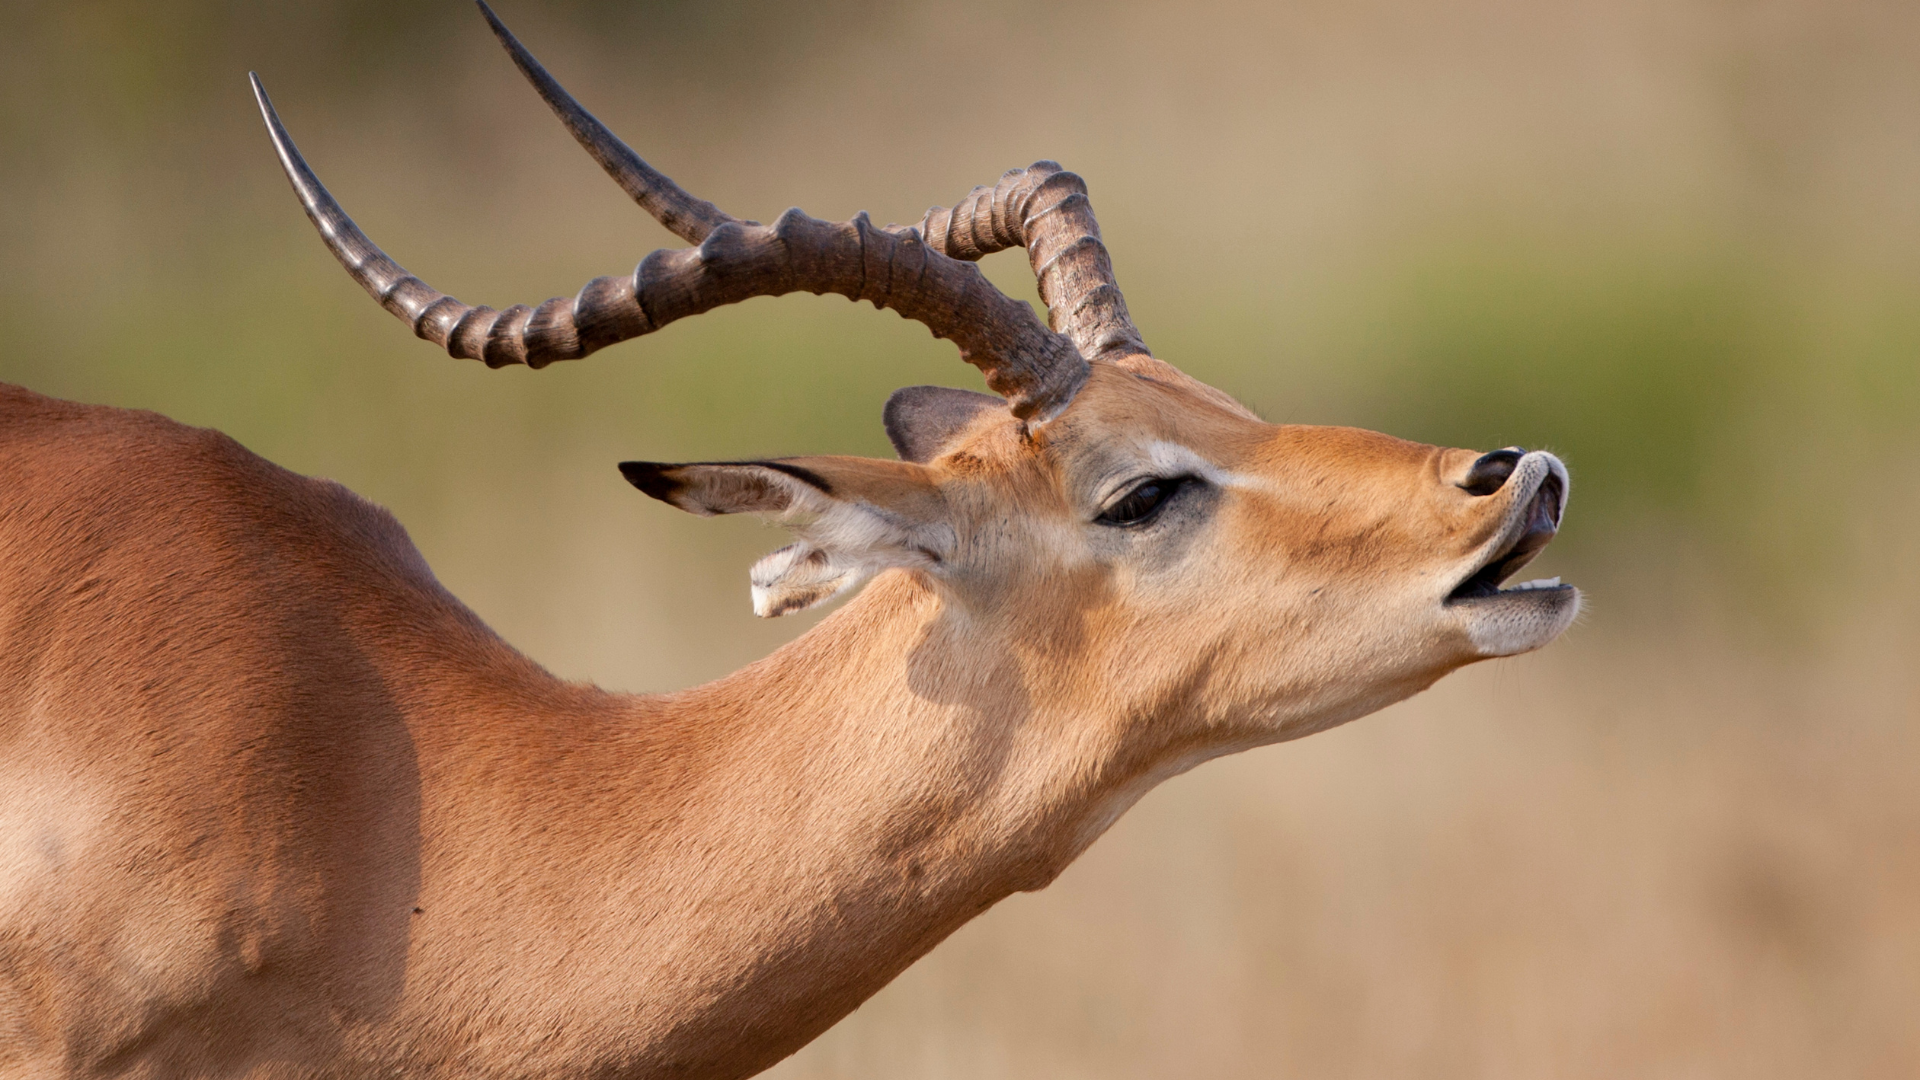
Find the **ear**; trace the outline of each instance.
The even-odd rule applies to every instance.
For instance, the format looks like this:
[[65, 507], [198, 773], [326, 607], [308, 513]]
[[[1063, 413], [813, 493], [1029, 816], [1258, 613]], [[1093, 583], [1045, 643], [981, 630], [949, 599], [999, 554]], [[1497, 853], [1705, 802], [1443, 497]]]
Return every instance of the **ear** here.
[[923, 464], [938, 455], [941, 449], [985, 411], [1007, 409], [1006, 402], [999, 397], [953, 388], [934, 386], [917, 386], [900, 389], [890, 396], [883, 411], [883, 421], [887, 435], [902, 460]]
[[619, 465], [624, 476], [648, 495], [702, 516], [754, 512], [797, 531], [801, 541], [761, 559], [751, 571], [755, 613], [767, 618], [810, 608], [854, 587], [881, 570], [894, 567], [935, 570], [951, 555], [956, 542], [944, 501], [927, 470], [918, 464], [849, 457], [812, 457], [751, 462], [672, 464], [628, 462]]

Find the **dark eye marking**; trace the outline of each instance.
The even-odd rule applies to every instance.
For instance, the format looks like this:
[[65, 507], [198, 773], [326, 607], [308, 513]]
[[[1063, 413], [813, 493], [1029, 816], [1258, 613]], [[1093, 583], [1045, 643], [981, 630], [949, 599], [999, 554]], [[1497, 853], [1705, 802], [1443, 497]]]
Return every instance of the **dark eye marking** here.
[[1183, 487], [1194, 480], [1190, 475], [1170, 478], [1148, 478], [1138, 483], [1113, 503], [1095, 519], [1098, 524], [1120, 527], [1142, 526], [1153, 520], [1164, 505]]

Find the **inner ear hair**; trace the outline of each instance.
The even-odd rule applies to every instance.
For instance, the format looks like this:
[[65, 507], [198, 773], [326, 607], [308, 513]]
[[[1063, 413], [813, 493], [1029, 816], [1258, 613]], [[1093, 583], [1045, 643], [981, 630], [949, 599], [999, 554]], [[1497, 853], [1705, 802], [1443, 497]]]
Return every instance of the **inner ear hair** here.
[[891, 395], [883, 409], [883, 423], [890, 441], [902, 460], [922, 464], [938, 456], [946, 445], [986, 410], [1006, 410], [1006, 402], [999, 397], [955, 388], [936, 386], [914, 386], [898, 390]]
[[837, 559], [830, 551], [803, 541], [782, 548], [760, 559], [749, 572], [754, 613], [762, 618], [772, 618], [805, 610], [827, 601], [864, 581], [873, 571], [856, 560]]
[[811, 469], [781, 461], [719, 462], [677, 464], [631, 461], [618, 465], [623, 476], [645, 494], [700, 516], [739, 513], [783, 514], [794, 508], [797, 501], [833, 495], [833, 485]]

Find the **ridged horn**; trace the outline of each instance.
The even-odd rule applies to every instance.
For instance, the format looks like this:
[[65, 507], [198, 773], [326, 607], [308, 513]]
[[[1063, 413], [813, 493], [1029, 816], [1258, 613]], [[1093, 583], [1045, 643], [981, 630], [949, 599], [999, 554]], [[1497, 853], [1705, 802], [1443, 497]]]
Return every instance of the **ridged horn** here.
[[1071, 336], [1082, 355], [1090, 359], [1115, 361], [1131, 355], [1151, 355], [1134, 324], [1121, 294], [1082, 178], [1045, 159], [1024, 169], [1010, 170], [992, 187], [979, 186], [951, 210], [936, 206], [928, 211], [919, 227], [928, 245], [951, 257], [971, 261], [1010, 247], [1025, 246], [1053, 329]]
[[[535, 307], [515, 305], [502, 310], [465, 304], [408, 273], [368, 239], [321, 184], [288, 135], [259, 79], [249, 77], [281, 164], [310, 219], [342, 265], [381, 305], [455, 357], [480, 359], [493, 368], [521, 362], [536, 368], [652, 332], [672, 321], [753, 297], [801, 291], [863, 299], [926, 325], [936, 337], [952, 340], [1021, 419], [1045, 420], [1064, 408], [1088, 377], [1087, 363], [1069, 339], [1043, 326], [1028, 305], [1005, 296], [970, 263], [931, 249], [913, 228], [877, 228], [862, 214], [847, 222], [829, 223], [791, 209], [770, 226], [739, 221], [693, 198], [642, 163], [629, 173], [654, 202], [636, 192], [635, 199], [683, 236], [700, 229], [698, 247], [655, 251], [629, 276], [596, 278], [572, 298], [554, 297]], [[606, 131], [594, 120], [588, 131]]]

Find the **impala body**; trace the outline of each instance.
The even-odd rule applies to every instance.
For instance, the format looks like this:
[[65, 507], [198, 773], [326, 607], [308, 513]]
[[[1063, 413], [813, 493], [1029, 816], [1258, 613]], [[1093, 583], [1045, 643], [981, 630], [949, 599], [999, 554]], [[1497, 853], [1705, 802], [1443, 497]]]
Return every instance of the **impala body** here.
[[[1274, 425], [1148, 354], [1126, 314], [1079, 179], [1045, 162], [909, 229], [819, 222], [793, 211], [769, 227], [740, 222], [677, 189], [586, 115], [494, 21], [515, 60], [600, 162], [666, 225], [697, 244], [538, 308], [469, 308], [405, 273], [361, 235], [308, 169], [260, 95], [282, 162], [322, 234], [356, 279], [424, 337], [493, 364], [569, 358], [745, 296], [808, 288], [887, 305], [955, 340], [1004, 398], [921, 386], [896, 393], [883, 416], [900, 461], [823, 457], [683, 465], [628, 462], [621, 469], [645, 493], [696, 513], [758, 512], [793, 527], [800, 539], [752, 568], [755, 610], [777, 616], [868, 585], [795, 643], [724, 680], [671, 695], [621, 695], [557, 679], [501, 641], [442, 588], [392, 517], [335, 484], [289, 474], [219, 435], [148, 414], [64, 403], [8, 387], [0, 398], [0, 1077], [137, 1076], [741, 1077], [762, 1070], [830, 1026], [965, 921], [1014, 891], [1042, 887], [1155, 783], [1211, 757], [1320, 731], [1417, 692], [1463, 664], [1543, 646], [1576, 616], [1579, 593], [1554, 581], [1500, 588], [1557, 530], [1569, 482], [1551, 454], [1439, 449], [1353, 429]], [[988, 286], [969, 260], [1010, 245], [1029, 248], [1053, 326]]]

